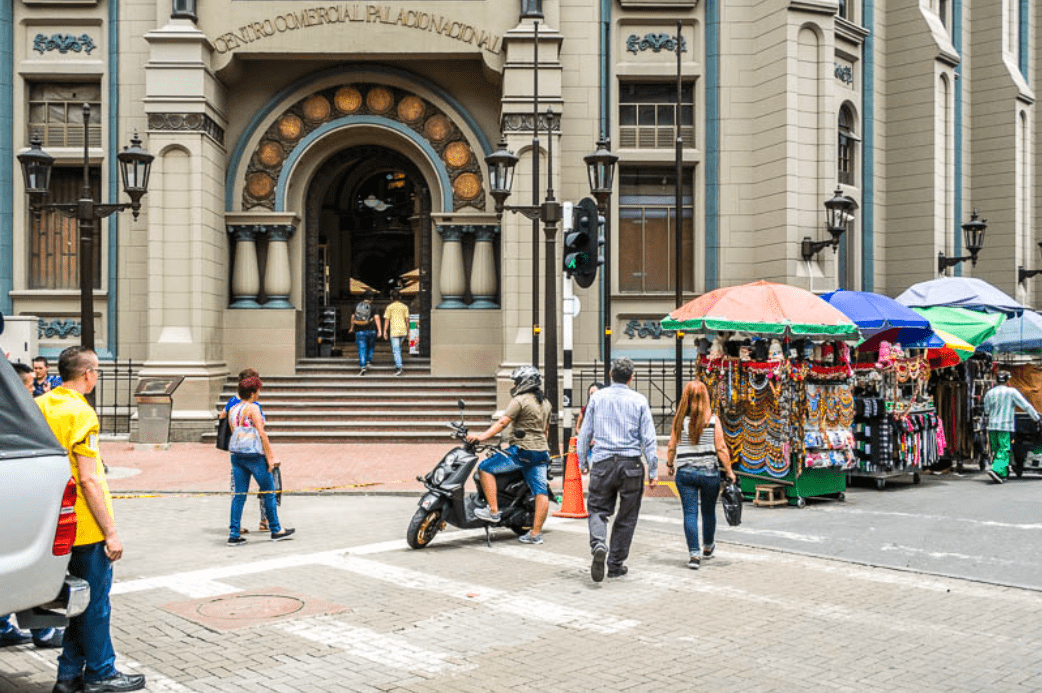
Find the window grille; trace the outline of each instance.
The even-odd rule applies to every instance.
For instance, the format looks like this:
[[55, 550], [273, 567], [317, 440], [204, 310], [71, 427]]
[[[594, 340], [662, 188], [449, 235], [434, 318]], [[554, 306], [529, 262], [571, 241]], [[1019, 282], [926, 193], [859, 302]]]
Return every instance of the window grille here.
[[83, 104], [88, 103], [91, 108], [88, 126], [89, 146], [101, 148], [102, 144], [102, 128], [101, 89], [99, 83], [35, 83], [29, 85], [29, 104], [27, 145], [33, 135], [38, 135], [44, 147], [83, 147]]
[[[621, 83], [619, 97], [619, 124], [620, 148], [671, 148], [675, 147], [676, 87], [675, 83]], [[693, 82], [682, 83], [681, 132], [684, 147], [695, 148]]]

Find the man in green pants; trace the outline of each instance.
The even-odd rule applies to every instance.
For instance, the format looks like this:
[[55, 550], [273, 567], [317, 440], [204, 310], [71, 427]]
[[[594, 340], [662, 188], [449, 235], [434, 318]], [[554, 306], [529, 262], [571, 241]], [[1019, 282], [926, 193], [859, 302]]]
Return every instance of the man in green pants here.
[[1015, 407], [1022, 409], [1028, 413], [1037, 424], [1040, 420], [1040, 415], [1021, 393], [1007, 384], [1010, 377], [1009, 372], [999, 371], [996, 377], [997, 384], [984, 397], [983, 403], [988, 422], [989, 437], [993, 458], [992, 467], [986, 471], [993, 482], [1001, 484], [1008, 478], [1011, 434], [1015, 429]]

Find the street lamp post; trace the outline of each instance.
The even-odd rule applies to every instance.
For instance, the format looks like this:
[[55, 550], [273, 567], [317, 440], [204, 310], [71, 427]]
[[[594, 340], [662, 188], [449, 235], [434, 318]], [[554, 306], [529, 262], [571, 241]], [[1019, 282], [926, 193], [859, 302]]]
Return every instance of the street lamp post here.
[[986, 219], [978, 219], [978, 210], [974, 207], [970, 220], [961, 225], [964, 235], [964, 244], [971, 255], [959, 257], [946, 257], [942, 250], [938, 255], [938, 273], [943, 275], [948, 267], [953, 267], [966, 260], [970, 260], [972, 265], [976, 265], [978, 254], [983, 246], [985, 232], [987, 228]]
[[604, 382], [609, 382], [612, 356], [612, 329], [613, 325], [611, 291], [612, 293], [610, 201], [613, 189], [615, 166], [619, 157], [610, 151], [610, 140], [602, 134], [595, 151], [585, 157], [591, 193], [597, 202], [599, 212], [604, 216], [603, 273], [602, 277], [604, 294], [603, 301], [604, 324], [603, 331]]
[[147, 193], [148, 182], [153, 156], [140, 147], [141, 142], [135, 131], [130, 145], [117, 155], [124, 190], [131, 199], [130, 203], [102, 204], [94, 200], [89, 175], [89, 137], [90, 105], [83, 104], [84, 137], [83, 158], [83, 186], [79, 200], [74, 203], [43, 202], [49, 192], [50, 177], [54, 159], [42, 149], [39, 137], [34, 134], [29, 149], [17, 155], [23, 174], [26, 192], [30, 199], [30, 209], [37, 215], [43, 211], [55, 211], [78, 221], [81, 306], [81, 345], [94, 351], [95, 343], [93, 307], [93, 254], [95, 229], [97, 221], [129, 208], [137, 220], [141, 206], [140, 198]]
[[[545, 296], [544, 313], [545, 319], [544, 352], [546, 393], [556, 417], [558, 410], [557, 309], [556, 284], [556, 244], [557, 226], [562, 214], [562, 205], [555, 197], [553, 187], [553, 138], [549, 137], [547, 149], [548, 166], [546, 195], [541, 204], [526, 206], [509, 206], [504, 203], [510, 195], [517, 158], [507, 147], [505, 140], [500, 143], [498, 150], [485, 158], [489, 173], [490, 192], [495, 202], [496, 213], [501, 216], [503, 211], [519, 213], [532, 220], [543, 223], [545, 242]], [[611, 194], [616, 156], [607, 150], [608, 140], [600, 140], [598, 150], [584, 158], [588, 168], [592, 192], [600, 207], [606, 207]], [[556, 418], [550, 429], [549, 445], [554, 455], [559, 451]], [[550, 108], [547, 113], [548, 122], [553, 122], [553, 112]]]
[[809, 237], [804, 238], [801, 245], [801, 255], [804, 261], [810, 261], [817, 253], [826, 248], [831, 247], [835, 253], [838, 249], [840, 239], [845, 232], [848, 224], [853, 218], [853, 214], [859, 208], [855, 200], [843, 194], [842, 190], [838, 185], [833, 197], [824, 203], [826, 211], [826, 229], [830, 235], [829, 239], [821, 241], [814, 241]]

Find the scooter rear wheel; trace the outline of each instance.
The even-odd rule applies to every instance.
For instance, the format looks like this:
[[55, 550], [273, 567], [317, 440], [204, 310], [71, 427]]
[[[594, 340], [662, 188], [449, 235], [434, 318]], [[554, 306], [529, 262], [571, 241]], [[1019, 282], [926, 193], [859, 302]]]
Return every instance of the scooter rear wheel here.
[[412, 549], [422, 549], [429, 545], [439, 530], [441, 523], [441, 508], [427, 511], [420, 507], [415, 513], [409, 525], [407, 532], [407, 542]]

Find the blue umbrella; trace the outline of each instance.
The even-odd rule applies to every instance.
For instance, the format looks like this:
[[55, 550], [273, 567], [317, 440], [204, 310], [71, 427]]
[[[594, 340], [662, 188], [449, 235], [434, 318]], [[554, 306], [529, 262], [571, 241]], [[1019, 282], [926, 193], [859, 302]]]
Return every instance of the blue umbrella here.
[[1001, 312], [1013, 317], [1024, 313], [1025, 307], [996, 287], [980, 279], [969, 277], [945, 277], [916, 284], [910, 287], [897, 297], [897, 301], [905, 306], [916, 307], [950, 306], [985, 312]]
[[1018, 353], [1037, 352], [1042, 350], [1042, 315], [1036, 312], [1028, 310], [1021, 316], [1007, 320], [999, 329], [995, 335], [980, 345], [979, 349], [989, 352], [1000, 353]]
[[874, 340], [869, 345], [869, 340], [882, 334], [887, 341], [908, 344], [924, 341], [933, 334], [929, 321], [909, 308], [886, 296], [869, 292], [838, 290], [821, 296], [856, 324], [866, 341], [863, 346], [872, 346], [876, 344]]

